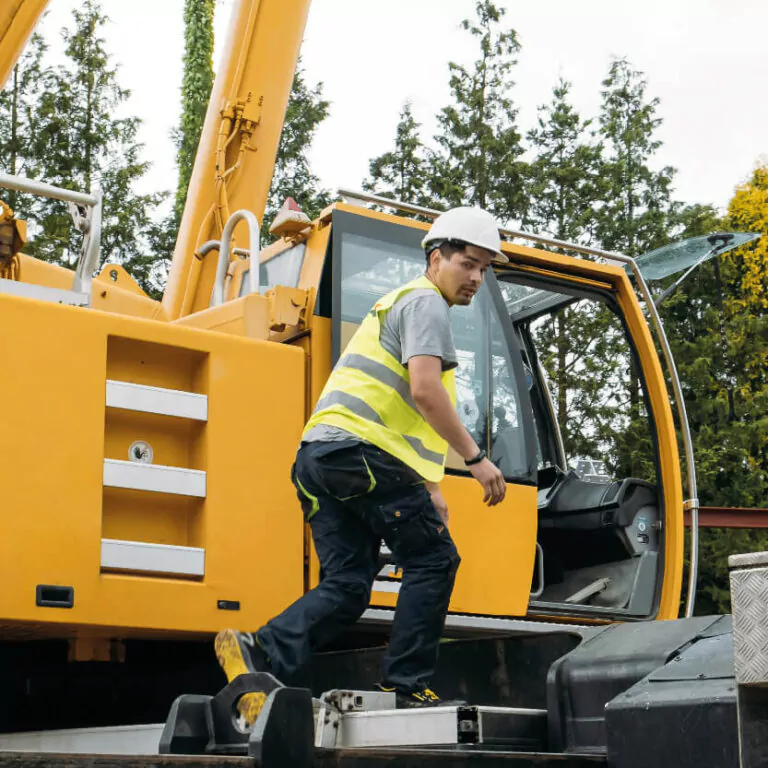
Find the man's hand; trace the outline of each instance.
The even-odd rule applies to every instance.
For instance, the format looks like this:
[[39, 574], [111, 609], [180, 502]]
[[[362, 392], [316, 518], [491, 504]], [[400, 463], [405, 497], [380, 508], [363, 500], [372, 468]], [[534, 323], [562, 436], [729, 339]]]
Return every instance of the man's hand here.
[[493, 506], [499, 503], [504, 499], [506, 492], [506, 483], [502, 473], [492, 462], [485, 458], [479, 463], [468, 468], [471, 473], [483, 487], [485, 495], [483, 501], [488, 503], [488, 506]]
[[[442, 365], [440, 358], [431, 356], [413, 356], [408, 363], [411, 394], [419, 410], [425, 419], [440, 436], [461, 456], [467, 459], [476, 455], [479, 449], [473, 438], [462, 424], [441, 379]], [[506, 484], [502, 473], [493, 463], [486, 459], [468, 469], [484, 488], [484, 501], [491, 507], [503, 501], [506, 491]]]
[[432, 502], [447, 528], [449, 521], [449, 513], [447, 504], [442, 494], [438, 484], [427, 482], [426, 487], [430, 494]]

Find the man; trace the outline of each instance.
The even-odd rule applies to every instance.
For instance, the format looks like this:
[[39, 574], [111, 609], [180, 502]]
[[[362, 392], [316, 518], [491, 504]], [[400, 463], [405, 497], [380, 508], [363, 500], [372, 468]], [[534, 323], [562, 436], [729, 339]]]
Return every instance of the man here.
[[[456, 413], [454, 375], [457, 358], [451, 334], [449, 307], [470, 304], [493, 260], [504, 260], [498, 228], [492, 216], [479, 208], [460, 207], [438, 216], [423, 241], [427, 265], [425, 275], [383, 297], [369, 312], [331, 374], [303, 434], [292, 475], [321, 566], [321, 583], [252, 635], [223, 629], [214, 642], [217, 656], [229, 680], [247, 672], [266, 671], [288, 681], [316, 649], [328, 643], [359, 618], [368, 605], [382, 538], [404, 573], [383, 667], [380, 689], [395, 692], [398, 707], [434, 706], [443, 703], [428, 686], [437, 662], [438, 648], [460, 559], [447, 527], [449, 513], [438, 484], [442, 478], [449, 444], [483, 488], [485, 502], [492, 506], [502, 501], [507, 490], [503, 476], [463, 426]], [[248, 722], [253, 722], [265, 697], [251, 695], [240, 700], [240, 710]]]

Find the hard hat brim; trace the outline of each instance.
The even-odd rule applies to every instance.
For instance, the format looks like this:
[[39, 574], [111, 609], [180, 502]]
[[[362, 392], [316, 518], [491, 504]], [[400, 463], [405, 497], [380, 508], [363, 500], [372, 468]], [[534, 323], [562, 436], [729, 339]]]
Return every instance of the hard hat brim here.
[[[491, 250], [492, 256], [491, 261], [492, 263], [501, 264], [507, 264], [511, 261], [503, 252], [499, 251]], [[446, 241], [441, 239], [432, 241], [430, 241], [425, 237], [421, 242], [422, 249], [426, 252], [439, 246]], [[490, 250], [484, 246], [469, 243], [486, 250]]]

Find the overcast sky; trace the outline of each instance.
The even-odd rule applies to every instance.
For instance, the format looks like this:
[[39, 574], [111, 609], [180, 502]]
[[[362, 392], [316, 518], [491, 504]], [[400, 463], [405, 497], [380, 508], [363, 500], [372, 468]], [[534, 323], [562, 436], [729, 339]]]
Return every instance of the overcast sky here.
[[[573, 82], [572, 101], [584, 117], [598, 114], [601, 84], [613, 55], [624, 56], [647, 75], [649, 96], [660, 98], [659, 116], [665, 120], [658, 136], [664, 141], [657, 164], [677, 167], [675, 194], [680, 200], [726, 206], [736, 185], [748, 177], [756, 162], [768, 155], [768, 101], [764, 96], [764, 79], [768, 69], [768, 46], [764, 45], [768, 18], [767, 0], [497, 0], [507, 11], [504, 23], [516, 29], [522, 46], [512, 96], [519, 109], [519, 126], [524, 132], [534, 125], [537, 107], [550, 100], [552, 86], [561, 75]], [[473, 14], [475, 0], [313, 0], [302, 49], [302, 62], [308, 83], [324, 82], [324, 94], [331, 102], [331, 115], [320, 127], [311, 154], [313, 169], [327, 188], [361, 188], [370, 158], [391, 148], [398, 115], [404, 101], [410, 99], [426, 141], [436, 132], [435, 114], [449, 102], [448, 61], [470, 64], [476, 54], [467, 34], [459, 29], [461, 19]], [[153, 166], [146, 189], [175, 188], [174, 148], [168, 135], [178, 119], [183, 45], [182, 0], [101, 0], [111, 21], [106, 31], [108, 49], [120, 64], [120, 83], [133, 91], [128, 110], [145, 121], [141, 137]], [[75, 0], [52, 0], [41, 29], [49, 40], [69, 18]], [[217, 0], [216, 29], [222, 34], [234, 0]]]

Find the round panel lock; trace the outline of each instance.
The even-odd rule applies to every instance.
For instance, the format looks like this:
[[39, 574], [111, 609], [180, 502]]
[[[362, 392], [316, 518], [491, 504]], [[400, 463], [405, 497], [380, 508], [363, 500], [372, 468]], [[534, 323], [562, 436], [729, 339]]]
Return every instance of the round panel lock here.
[[129, 449], [129, 458], [131, 461], [150, 464], [153, 460], [153, 449], [146, 441], [138, 440], [132, 443]]

